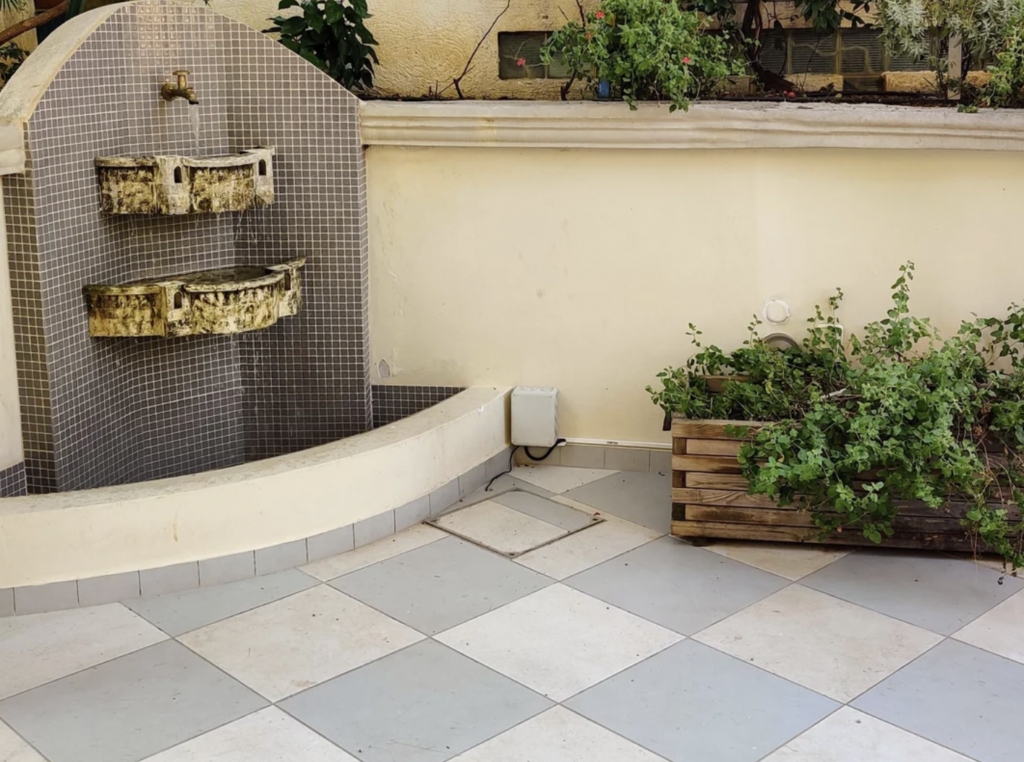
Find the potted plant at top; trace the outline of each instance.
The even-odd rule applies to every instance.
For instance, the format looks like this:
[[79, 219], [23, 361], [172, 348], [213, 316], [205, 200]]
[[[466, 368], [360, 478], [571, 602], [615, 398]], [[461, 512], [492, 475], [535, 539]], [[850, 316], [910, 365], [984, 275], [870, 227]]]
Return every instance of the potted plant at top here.
[[865, 327], [861, 335], [845, 336], [835, 314], [843, 297], [841, 290], [809, 320], [807, 336], [797, 345], [779, 350], [760, 337], [756, 318], [742, 347], [729, 353], [700, 341], [701, 333], [691, 324], [689, 333], [698, 352], [681, 368], [669, 368], [659, 374], [660, 388], [647, 390], [671, 419], [673, 438], [673, 534], [702, 543], [711, 537], [938, 549], [997, 553], [1015, 568], [1024, 565], [1024, 531], [1020, 511], [1024, 471], [1024, 309], [1013, 304], [1005, 317], [965, 320], [956, 334], [944, 339], [928, 320], [911, 315], [908, 292], [914, 269], [908, 262], [892, 288], [893, 304], [886, 317]]
[[671, 111], [688, 108], [690, 102], [710, 93], [727, 76], [744, 73], [741, 53], [732, 40], [722, 35], [705, 33], [713, 23], [710, 18], [662, 0], [604, 0], [596, 10], [586, 13], [580, 8], [580, 22], [570, 21], [552, 35], [540, 52], [545, 65], [557, 60], [570, 70], [570, 78], [561, 91], [564, 100], [576, 80], [585, 80], [599, 97], [623, 99], [635, 110], [639, 101], [669, 101]]

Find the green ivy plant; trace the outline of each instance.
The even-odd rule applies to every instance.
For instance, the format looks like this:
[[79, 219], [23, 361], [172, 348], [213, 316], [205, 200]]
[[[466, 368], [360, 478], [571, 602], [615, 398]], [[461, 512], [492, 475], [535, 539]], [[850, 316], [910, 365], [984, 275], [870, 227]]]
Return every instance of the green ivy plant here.
[[[944, 339], [928, 320], [912, 315], [909, 304], [914, 265], [907, 262], [892, 288], [892, 306], [885, 317], [864, 327], [862, 334], [845, 337], [836, 317], [843, 296], [840, 291], [809, 320], [808, 334], [799, 346], [778, 350], [761, 339], [756, 318], [742, 347], [730, 353], [701, 343], [699, 330], [689, 327], [697, 352], [682, 368], [669, 368], [659, 374], [660, 389], [648, 388], [654, 402], [669, 414], [700, 418], [769, 422], [765, 427], [750, 431], [739, 457], [752, 494], [767, 495], [782, 505], [795, 504], [809, 511], [822, 532], [860, 531], [874, 543], [894, 534], [894, 521], [905, 501], [918, 501], [939, 512], [952, 501], [968, 504], [962, 524], [976, 545], [1000, 554], [1015, 568], [1024, 565], [1024, 527], [1009, 516], [1024, 500], [1024, 308], [1012, 304], [1005, 317], [965, 320], [955, 334]], [[734, 375], [719, 394], [711, 394], [706, 376]]]
[[363, 22], [370, 17], [366, 0], [280, 0], [278, 10], [300, 8], [302, 13], [292, 16], [280, 16], [270, 19], [274, 26], [264, 31], [278, 33], [282, 44], [325, 72], [333, 79], [352, 91], [372, 87], [374, 72], [373, 68], [379, 61], [374, 48], [378, 44]]
[[570, 21], [552, 35], [541, 51], [542, 62], [549, 64], [557, 59], [569, 68], [573, 79], [581, 79], [591, 84], [607, 81], [615, 94], [635, 109], [637, 102], [645, 100], [669, 101], [671, 111], [688, 108], [691, 101], [709, 93], [715, 85], [729, 75], [742, 73], [743, 67], [735, 47], [726, 36], [705, 33], [712, 21], [697, 12], [683, 10], [675, 3], [662, 0], [604, 0], [598, 9], [584, 15], [582, 22]]
[[995, 55], [995, 63], [988, 67], [991, 76], [988, 82], [980, 91], [976, 99], [981, 105], [1003, 108], [1017, 108], [1024, 107], [1024, 18], [1018, 18], [1016, 22], [1006, 29], [1001, 48]]

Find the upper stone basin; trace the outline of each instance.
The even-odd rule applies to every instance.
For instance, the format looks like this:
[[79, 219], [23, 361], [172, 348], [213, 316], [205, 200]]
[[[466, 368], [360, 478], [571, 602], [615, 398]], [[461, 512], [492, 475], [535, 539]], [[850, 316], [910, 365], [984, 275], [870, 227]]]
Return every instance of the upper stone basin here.
[[97, 157], [95, 161], [99, 175], [102, 211], [107, 214], [173, 215], [241, 211], [274, 203], [273, 162], [274, 148], [243, 150], [240, 154], [202, 158], [170, 155], [134, 157]]

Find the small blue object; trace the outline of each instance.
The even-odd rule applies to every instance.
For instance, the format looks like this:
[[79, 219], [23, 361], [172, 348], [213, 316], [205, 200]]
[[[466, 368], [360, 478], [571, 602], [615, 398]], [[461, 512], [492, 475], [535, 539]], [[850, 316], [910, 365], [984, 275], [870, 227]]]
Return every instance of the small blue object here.
[[611, 97], [610, 92], [610, 82], [606, 80], [602, 80], [598, 82], [597, 95], [599, 99], [608, 99]]

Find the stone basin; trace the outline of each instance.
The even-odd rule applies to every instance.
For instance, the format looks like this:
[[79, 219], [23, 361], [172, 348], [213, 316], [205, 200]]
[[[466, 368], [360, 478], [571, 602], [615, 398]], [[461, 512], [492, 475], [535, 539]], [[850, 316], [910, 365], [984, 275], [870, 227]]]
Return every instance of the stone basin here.
[[296, 314], [301, 306], [301, 285], [300, 270], [305, 264], [304, 257], [279, 264], [262, 267], [242, 266], [114, 285], [88, 285], [83, 288], [87, 303], [90, 335], [97, 337], [178, 337], [206, 334], [233, 334], [263, 329], [274, 325], [280, 318]]
[[273, 162], [274, 148], [261, 148], [243, 151], [236, 155], [201, 158], [180, 156], [100, 157], [95, 159], [99, 177], [102, 211], [107, 214], [172, 215], [241, 211], [272, 204], [274, 200]]

